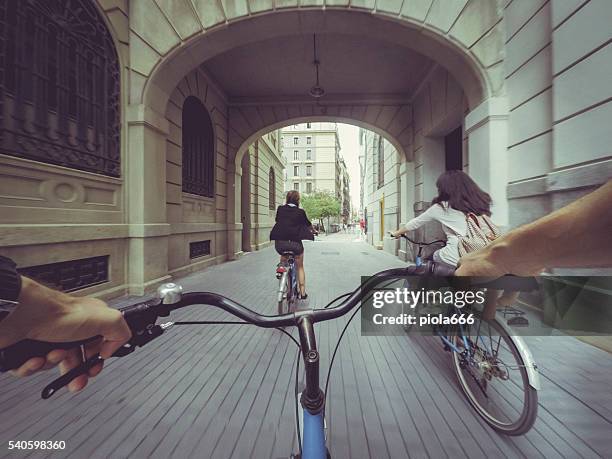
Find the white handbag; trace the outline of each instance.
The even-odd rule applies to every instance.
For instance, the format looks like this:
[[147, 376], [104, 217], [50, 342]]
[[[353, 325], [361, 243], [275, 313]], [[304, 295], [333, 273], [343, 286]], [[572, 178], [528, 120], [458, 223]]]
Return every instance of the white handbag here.
[[467, 229], [467, 235], [465, 236], [459, 237], [459, 244], [458, 246], [460, 258], [469, 253], [483, 248], [496, 239], [501, 235], [499, 228], [494, 224], [488, 216], [484, 215], [478, 216], [472, 213], [468, 213], [466, 217]]

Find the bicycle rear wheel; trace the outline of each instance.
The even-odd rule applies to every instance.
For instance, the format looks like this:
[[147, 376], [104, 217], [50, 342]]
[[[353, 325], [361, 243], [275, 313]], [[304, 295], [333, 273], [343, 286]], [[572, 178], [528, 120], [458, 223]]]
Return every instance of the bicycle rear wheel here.
[[286, 279], [286, 283], [285, 292], [286, 290], [285, 301], [283, 307], [283, 312], [280, 314], [286, 314], [292, 311], [292, 307], [295, 301], [297, 293], [296, 294], [296, 289], [294, 285], [294, 274], [293, 269], [296, 268], [291, 268], [288, 273]]
[[290, 299], [291, 295], [291, 278], [290, 273], [285, 272], [280, 280], [279, 293], [277, 310], [279, 315], [285, 314], [289, 312]]
[[[461, 387], [471, 405], [490, 426], [501, 433], [508, 435], [522, 435], [531, 429], [537, 416], [538, 398], [536, 389], [530, 386], [525, 364], [513, 339], [497, 321], [482, 321], [476, 317], [476, 323], [464, 330], [463, 336], [458, 332], [450, 339], [461, 352], [452, 352], [454, 367]], [[464, 337], [467, 342], [466, 348]]]

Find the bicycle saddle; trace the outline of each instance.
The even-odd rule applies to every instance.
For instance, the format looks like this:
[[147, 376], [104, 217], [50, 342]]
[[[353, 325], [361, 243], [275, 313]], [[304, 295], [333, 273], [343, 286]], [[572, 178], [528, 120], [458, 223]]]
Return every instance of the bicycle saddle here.
[[284, 256], [293, 256], [296, 254], [292, 251], [283, 251], [282, 254]]

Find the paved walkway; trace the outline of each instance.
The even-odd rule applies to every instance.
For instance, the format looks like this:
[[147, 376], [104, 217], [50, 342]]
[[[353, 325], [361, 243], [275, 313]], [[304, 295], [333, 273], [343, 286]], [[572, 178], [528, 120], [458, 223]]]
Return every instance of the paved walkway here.
[[[295, 347], [281, 332], [251, 326], [174, 327], [153, 343], [125, 358], [108, 361], [106, 370], [81, 394], [62, 393], [45, 402], [39, 398], [40, 390], [55, 374], [43, 374], [23, 380], [0, 375], [0, 457], [7, 457], [8, 440], [66, 440], [66, 450], [47, 457], [102, 458], [176, 457], [251, 458], [285, 457], [295, 451], [293, 389]], [[469, 407], [457, 386], [449, 357], [428, 337], [361, 337], [357, 315], [339, 351], [328, 397], [329, 446], [335, 458], [464, 457], [547, 457], [612, 457], [612, 355], [569, 337], [533, 338], [528, 341], [543, 374], [538, 421], [526, 436], [514, 438], [500, 436], [486, 426]], [[360, 276], [403, 264], [388, 254], [356, 241], [354, 235], [337, 234], [306, 245], [306, 264], [311, 306], [320, 306], [358, 285]], [[182, 279], [185, 290], [209, 290], [225, 294], [264, 313], [274, 313], [276, 254], [270, 248]], [[346, 318], [317, 326], [323, 374]], [[223, 318], [225, 313], [209, 308], [194, 308], [172, 316], [183, 319]], [[42, 457], [46, 454], [21, 452], [12, 457]]]

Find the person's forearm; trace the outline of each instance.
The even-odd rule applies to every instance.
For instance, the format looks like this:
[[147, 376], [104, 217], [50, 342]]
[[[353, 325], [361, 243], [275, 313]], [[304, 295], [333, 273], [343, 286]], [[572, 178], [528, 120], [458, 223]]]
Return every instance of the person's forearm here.
[[64, 293], [50, 289], [28, 278], [22, 276], [22, 285], [17, 308], [3, 320], [0, 323], [0, 348], [20, 340], [26, 338], [28, 333], [32, 328], [32, 324], [49, 320], [66, 312], [67, 308], [69, 308], [73, 301], [73, 297]]
[[548, 267], [602, 267], [612, 265], [612, 245], [609, 240], [612, 227], [612, 181], [593, 192], [563, 208], [533, 222], [508, 233], [489, 246], [490, 257], [493, 262], [506, 268], [507, 272], [516, 273], [528, 273], [539, 272]]

